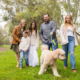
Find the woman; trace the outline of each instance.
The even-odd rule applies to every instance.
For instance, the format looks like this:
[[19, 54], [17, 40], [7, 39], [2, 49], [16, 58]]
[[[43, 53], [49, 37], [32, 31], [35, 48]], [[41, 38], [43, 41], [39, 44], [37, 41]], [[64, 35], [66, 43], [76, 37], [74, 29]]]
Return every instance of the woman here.
[[16, 58], [17, 62], [17, 66], [15, 67], [19, 67], [19, 44], [21, 41], [21, 39], [23, 35], [23, 31], [26, 30], [26, 26], [27, 26], [26, 20], [22, 19], [24, 20], [21, 20], [21, 22], [19, 26], [17, 26], [13, 29], [12, 36], [13, 36], [11, 48], [15, 53]]
[[73, 26], [72, 17], [70, 14], [67, 14], [65, 18], [64, 22], [61, 26], [60, 29], [62, 44], [63, 50], [65, 51], [65, 55], [66, 59], [64, 61], [64, 68], [67, 68], [68, 64], [67, 66], [68, 54], [68, 50], [69, 52], [71, 65], [72, 67], [72, 71], [75, 72], [76, 72], [75, 65], [75, 59], [74, 50], [75, 46], [77, 46], [78, 45], [76, 37], [76, 30], [74, 24]]
[[39, 65], [39, 61], [38, 57], [37, 50], [39, 47], [39, 36], [37, 30], [36, 22], [32, 22], [29, 29], [31, 34], [30, 40], [31, 38], [31, 43], [29, 51], [29, 58], [28, 56], [29, 60], [29, 66], [30, 66], [34, 67]]

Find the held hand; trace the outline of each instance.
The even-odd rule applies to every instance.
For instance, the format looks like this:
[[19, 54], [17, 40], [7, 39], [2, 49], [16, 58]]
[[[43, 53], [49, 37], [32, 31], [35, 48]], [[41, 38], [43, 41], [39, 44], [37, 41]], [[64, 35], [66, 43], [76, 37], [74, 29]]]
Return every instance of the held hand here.
[[51, 32], [50, 34], [52, 37], [53, 33], [53, 32]]
[[22, 49], [19, 49], [19, 53], [21, 50]]
[[27, 50], [24, 50], [24, 52], [27, 52]]
[[42, 41], [44, 41], [43, 39]]

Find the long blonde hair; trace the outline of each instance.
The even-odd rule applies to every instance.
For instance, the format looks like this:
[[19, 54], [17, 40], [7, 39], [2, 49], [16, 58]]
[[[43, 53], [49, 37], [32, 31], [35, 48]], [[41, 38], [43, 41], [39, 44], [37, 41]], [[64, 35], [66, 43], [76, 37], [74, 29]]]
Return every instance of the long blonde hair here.
[[71, 22], [70, 23], [70, 27], [72, 27], [73, 31], [75, 29], [73, 24], [72, 17], [70, 14], [67, 14], [64, 21], [63, 26], [64, 24], [65, 29], [67, 29], [68, 25], [67, 26], [67, 22], [66, 19], [68, 15], [69, 17]]
[[25, 21], [26, 23], [25, 27], [24, 25], [24, 30], [26, 30], [27, 24], [26, 20], [24, 19], [22, 19], [19, 25], [21, 29], [22, 27], [22, 22]]

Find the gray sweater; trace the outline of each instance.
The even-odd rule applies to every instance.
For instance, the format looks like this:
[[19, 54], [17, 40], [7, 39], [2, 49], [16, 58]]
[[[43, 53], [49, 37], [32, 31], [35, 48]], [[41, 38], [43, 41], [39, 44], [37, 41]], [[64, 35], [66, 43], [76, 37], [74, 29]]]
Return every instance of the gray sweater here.
[[49, 41], [49, 43], [52, 43], [51, 40], [50, 32], [54, 32], [53, 33], [52, 39], [57, 40], [56, 35], [56, 30], [57, 26], [55, 22], [54, 21], [50, 21], [47, 23], [44, 22], [41, 26], [40, 31], [40, 37], [42, 41], [47, 42]]

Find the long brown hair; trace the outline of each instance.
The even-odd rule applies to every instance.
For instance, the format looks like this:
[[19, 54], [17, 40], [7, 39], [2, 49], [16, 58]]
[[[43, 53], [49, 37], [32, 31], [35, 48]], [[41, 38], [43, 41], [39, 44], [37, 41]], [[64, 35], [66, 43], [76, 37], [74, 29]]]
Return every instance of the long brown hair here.
[[37, 26], [35, 21], [33, 21], [30, 25], [29, 31], [30, 31], [32, 35], [32, 23], [36, 24], [35, 25], [34, 29], [36, 33], [36, 37], [37, 35]]
[[24, 30], [26, 30], [27, 24], [27, 23], [25, 19], [22, 19], [19, 25], [21, 29], [22, 25], [22, 21], [25, 21], [26, 23], [26, 24], [23, 29]]
[[64, 24], [65, 29], [67, 29], [68, 25], [67, 26], [67, 22], [66, 19], [68, 15], [70, 19], [70, 25], [74, 31], [74, 27], [73, 23], [72, 19], [73, 20], [71, 15], [69, 14], [67, 14], [64, 21], [63, 26]]

